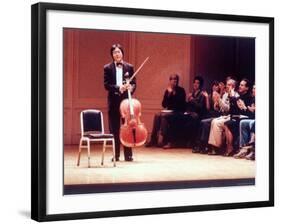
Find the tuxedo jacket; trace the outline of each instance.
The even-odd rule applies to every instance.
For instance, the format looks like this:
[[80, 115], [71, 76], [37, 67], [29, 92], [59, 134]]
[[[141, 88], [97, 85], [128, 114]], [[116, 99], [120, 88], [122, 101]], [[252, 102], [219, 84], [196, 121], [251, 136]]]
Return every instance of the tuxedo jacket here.
[[[116, 69], [115, 64], [113, 61], [112, 63], [106, 64], [104, 67], [104, 86], [105, 88], [108, 92], [108, 107], [109, 111], [119, 111], [119, 107], [122, 100], [128, 98], [128, 95], [126, 90], [122, 95], [119, 91], [119, 87], [121, 87], [116, 84]], [[134, 74], [134, 70], [133, 65], [130, 64], [126, 62], [123, 62], [123, 81], [125, 84], [125, 80], [124, 76], [127, 71], [130, 77]], [[136, 82], [135, 78], [129, 83], [132, 85], [133, 89], [132, 94], [133, 94], [136, 88]]]

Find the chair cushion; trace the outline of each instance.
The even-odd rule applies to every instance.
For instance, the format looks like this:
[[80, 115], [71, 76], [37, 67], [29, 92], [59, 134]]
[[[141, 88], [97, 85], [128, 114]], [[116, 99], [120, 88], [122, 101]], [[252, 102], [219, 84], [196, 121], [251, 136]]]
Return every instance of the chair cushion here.
[[106, 139], [114, 138], [113, 134], [85, 134], [84, 137], [87, 137], [91, 139], [97, 139], [108, 138]]

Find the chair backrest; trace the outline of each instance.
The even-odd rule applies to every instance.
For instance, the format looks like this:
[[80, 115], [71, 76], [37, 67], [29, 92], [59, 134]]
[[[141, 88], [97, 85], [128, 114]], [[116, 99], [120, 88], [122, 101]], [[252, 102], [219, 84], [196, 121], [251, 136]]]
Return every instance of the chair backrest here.
[[81, 131], [81, 135], [83, 136], [85, 132], [93, 132], [104, 133], [103, 116], [102, 112], [99, 110], [91, 109], [87, 109], [89, 110], [85, 110], [81, 111], [80, 115]]

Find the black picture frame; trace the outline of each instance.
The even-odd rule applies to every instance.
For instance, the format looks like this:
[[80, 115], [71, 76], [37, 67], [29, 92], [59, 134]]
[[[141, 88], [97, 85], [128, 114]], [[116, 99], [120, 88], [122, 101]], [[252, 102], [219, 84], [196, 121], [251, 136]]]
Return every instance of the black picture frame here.
[[[171, 11], [144, 9], [111, 7], [48, 3], [38, 3], [32, 5], [31, 18], [32, 31], [31, 36], [31, 59], [32, 94], [31, 117], [32, 137], [31, 174], [32, 178], [31, 187], [31, 218], [38, 221], [46, 221], [78, 219], [124, 216], [171, 213], [199, 211], [228, 209], [258, 207], [274, 206], [274, 18], [264, 17], [217, 14], [176, 11]], [[46, 80], [46, 73], [47, 67], [46, 63], [47, 57], [46, 53], [47, 43], [47, 11], [49, 10], [87, 13], [97, 13], [114, 14], [133, 15], [174, 18], [185, 18], [205, 20], [225, 21], [234, 22], [245, 22], [265, 24], [269, 24], [269, 63], [269, 146], [269, 192], [269, 200], [263, 201], [232, 203], [198, 205], [151, 208], [143, 208], [124, 210], [86, 212], [78, 213], [54, 214], [47, 214], [46, 210], [47, 202], [46, 196], [47, 192], [46, 185], [46, 178], [47, 174], [46, 165], [46, 147], [47, 143], [46, 130], [48, 125], [47, 120], [47, 106], [46, 99], [47, 95]]]

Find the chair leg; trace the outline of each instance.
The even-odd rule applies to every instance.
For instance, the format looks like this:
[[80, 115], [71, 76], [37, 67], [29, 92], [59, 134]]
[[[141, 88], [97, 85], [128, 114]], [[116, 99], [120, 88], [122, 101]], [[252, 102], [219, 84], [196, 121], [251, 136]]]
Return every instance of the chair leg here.
[[105, 164], [104, 163], [104, 157], [106, 146], [107, 141], [105, 139], [103, 142], [102, 158], [101, 165]]
[[90, 168], [90, 142], [91, 141], [87, 140], [87, 144], [88, 154], [88, 168]]
[[78, 157], [77, 162], [77, 166], [81, 165], [80, 164], [80, 161], [81, 149], [83, 141], [84, 140], [80, 139], [79, 148]]
[[116, 167], [116, 163], [115, 152], [115, 141], [113, 137], [112, 142], [113, 156], [113, 163], [114, 167]]

